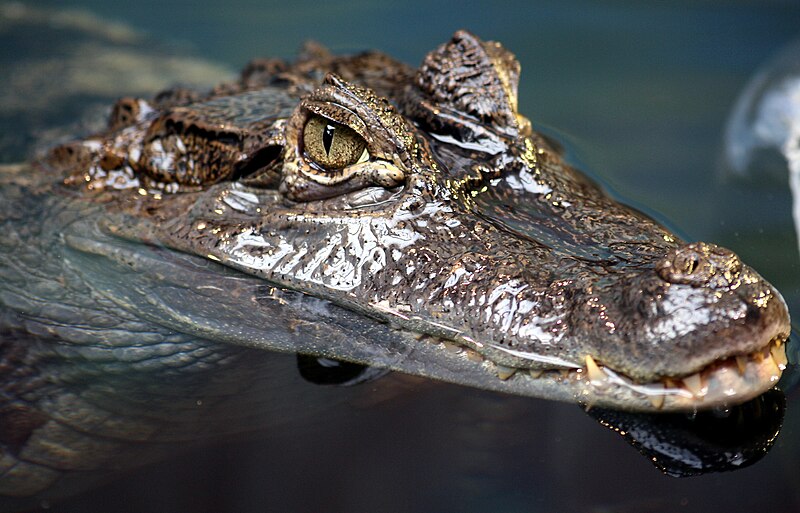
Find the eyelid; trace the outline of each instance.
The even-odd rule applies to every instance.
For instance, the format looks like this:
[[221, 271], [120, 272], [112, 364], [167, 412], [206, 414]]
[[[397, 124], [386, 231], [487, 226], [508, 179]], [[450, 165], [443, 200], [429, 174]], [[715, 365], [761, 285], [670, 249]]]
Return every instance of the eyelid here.
[[366, 140], [368, 146], [373, 142], [365, 123], [356, 113], [349, 109], [335, 103], [305, 99], [300, 105], [308, 111], [350, 128]]

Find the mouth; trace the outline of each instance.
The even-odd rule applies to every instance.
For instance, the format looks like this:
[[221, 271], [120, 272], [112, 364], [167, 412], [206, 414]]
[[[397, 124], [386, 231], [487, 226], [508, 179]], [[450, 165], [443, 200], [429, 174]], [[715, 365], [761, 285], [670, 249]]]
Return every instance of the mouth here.
[[746, 401], [772, 388], [779, 379], [788, 362], [785, 349], [786, 337], [776, 336], [762, 349], [716, 361], [694, 373], [676, 377], [666, 377], [656, 382], [638, 383], [626, 376], [596, 362], [588, 355], [584, 367], [575, 370], [573, 379], [588, 381], [590, 390], [594, 390], [594, 394], [588, 391], [585, 403], [591, 404], [593, 396], [603, 395], [604, 389], [615, 388], [630, 393], [637, 402], [648, 401], [654, 410], [686, 410], [701, 409]]
[[489, 360], [475, 350], [450, 341], [439, 339], [432, 340], [440, 349], [481, 367], [488, 374], [493, 375], [495, 383], [491, 388], [507, 392], [572, 400], [590, 407], [597, 406], [645, 412], [691, 411], [737, 404], [758, 396], [775, 385], [788, 364], [785, 347], [788, 335], [775, 335], [762, 349], [717, 360], [694, 373], [666, 377], [650, 382], [637, 381], [586, 355], [583, 365], [568, 368], [536, 369], [508, 367]]

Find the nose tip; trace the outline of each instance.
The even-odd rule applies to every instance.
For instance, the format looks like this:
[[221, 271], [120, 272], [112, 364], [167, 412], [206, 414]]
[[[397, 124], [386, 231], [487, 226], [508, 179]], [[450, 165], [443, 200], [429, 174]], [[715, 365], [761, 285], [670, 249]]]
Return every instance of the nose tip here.
[[738, 277], [742, 267], [741, 261], [737, 255], [729, 250], [712, 244], [697, 242], [674, 249], [662, 259], [656, 263], [655, 268], [659, 276], [668, 283], [681, 284], [686, 284], [697, 287], [705, 286], [713, 288], [726, 288], [731, 286]]

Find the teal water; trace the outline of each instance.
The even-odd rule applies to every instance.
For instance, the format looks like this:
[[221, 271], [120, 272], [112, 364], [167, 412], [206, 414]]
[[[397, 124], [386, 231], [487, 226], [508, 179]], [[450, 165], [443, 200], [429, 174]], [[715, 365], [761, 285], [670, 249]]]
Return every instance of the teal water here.
[[[749, 78], [774, 54], [800, 36], [800, 4], [793, 1], [578, 1], [436, 3], [432, 2], [266, 2], [244, 1], [108, 2], [110, 1], [38, 1], [42, 7], [83, 9], [147, 35], [165, 55], [196, 56], [233, 71], [255, 56], [292, 56], [305, 39], [316, 39], [338, 53], [377, 48], [413, 64], [457, 29], [465, 27], [485, 39], [497, 39], [516, 54], [522, 65], [520, 111], [564, 142], [572, 159], [626, 200], [669, 223], [689, 239], [713, 241], [732, 248], [782, 290], [796, 318], [800, 318], [800, 261], [790, 216], [790, 198], [785, 177], [725, 180], [720, 158], [725, 121]], [[800, 406], [796, 392], [790, 392], [784, 426], [774, 448], [761, 462], [737, 472], [682, 479], [665, 477], [614, 434], [598, 426], [575, 406], [500, 396], [452, 386], [408, 387], [398, 396], [376, 381], [374, 404], [353, 405], [334, 418], [316, 417], [301, 429], [199, 449], [53, 507], [53, 511], [318, 511], [681, 512], [800, 511], [800, 492], [796, 475], [800, 460]], [[59, 56], [59, 48], [29, 33], [16, 36], [18, 46], [0, 49], [0, 63], [23, 59], [27, 50]]]

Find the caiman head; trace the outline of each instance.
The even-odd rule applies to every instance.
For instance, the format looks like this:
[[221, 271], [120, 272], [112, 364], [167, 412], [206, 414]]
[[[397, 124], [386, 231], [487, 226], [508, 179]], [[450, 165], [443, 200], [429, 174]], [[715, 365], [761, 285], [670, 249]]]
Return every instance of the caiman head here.
[[[150, 101], [124, 99], [115, 109], [108, 132], [54, 152], [50, 160], [70, 170], [70, 182], [103, 206], [102, 230], [123, 240], [144, 242], [210, 260], [259, 279], [270, 298], [303, 312], [298, 322], [284, 322], [283, 335], [256, 340], [234, 326], [213, 336], [231, 343], [338, 358], [493, 390], [635, 410], [683, 410], [742, 402], [772, 387], [786, 364], [784, 344], [789, 334], [789, 314], [780, 293], [730, 251], [708, 243], [685, 243], [648, 217], [608, 198], [599, 187], [565, 163], [559, 152], [517, 110], [518, 61], [500, 45], [460, 31], [413, 70], [379, 53], [337, 58], [316, 47], [292, 64], [274, 60], [254, 61], [236, 83], [223, 84], [206, 96], [174, 91]], [[214, 299], [221, 306], [203, 310], [204, 322], [229, 311], [232, 301], [251, 325], [276, 325], [243, 298], [219, 286]], [[208, 337], [210, 332], [194, 321], [180, 328]], [[70, 238], [72, 246], [97, 253], [105, 251]], [[190, 308], [176, 300], [170, 311]]]

